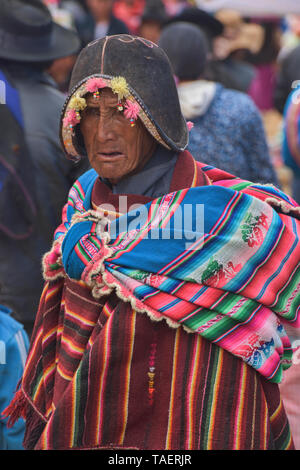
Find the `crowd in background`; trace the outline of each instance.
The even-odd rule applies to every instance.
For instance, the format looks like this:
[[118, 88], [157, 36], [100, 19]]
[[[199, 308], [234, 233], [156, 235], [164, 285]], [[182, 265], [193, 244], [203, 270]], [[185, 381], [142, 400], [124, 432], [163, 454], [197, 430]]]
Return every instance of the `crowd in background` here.
[[[108, 35], [127, 33], [137, 35], [158, 43], [163, 30], [171, 23], [179, 21], [189, 22], [197, 26], [204, 34], [207, 40], [208, 54], [203, 79], [220, 84], [227, 89], [243, 92], [250, 97], [259, 111], [262, 119], [272, 164], [283, 189], [299, 201], [300, 195], [299, 182], [300, 178], [299, 157], [284, 130], [285, 122], [284, 116], [290, 121], [288, 99], [292, 92], [297, 93], [300, 77], [300, 18], [295, 14], [290, 14], [283, 17], [242, 17], [239, 12], [231, 10], [221, 10], [210, 16], [191, 1], [170, 0], [45, 0], [55, 20], [65, 26], [76, 29], [80, 37], [82, 48], [94, 39]], [[49, 71], [62, 91], [67, 91], [69, 74], [76, 59], [75, 55], [57, 60], [51, 66]], [[198, 133], [196, 144], [202, 143], [198, 148], [203, 161], [207, 156], [204, 151], [205, 147]], [[215, 126], [208, 117], [206, 122], [213, 134]], [[248, 178], [253, 180], [253, 173], [249, 173]], [[228, 114], [234, 113], [234, 104]], [[191, 138], [196, 133], [196, 129], [191, 132]], [[254, 150], [249, 148], [249, 154]], [[215, 164], [220, 165], [219, 159]], [[270, 182], [275, 182], [273, 177]], [[264, 170], [260, 167], [259, 172]]]
[[[212, 15], [198, 8], [195, 3], [181, 0], [43, 0], [44, 4], [48, 7], [55, 22], [77, 33], [80, 45], [68, 54], [43, 63], [43, 70], [58, 90], [46, 101], [58, 109], [67, 93], [72, 69], [80, 50], [93, 40], [109, 35], [126, 33], [140, 36], [157, 44], [165, 50], [172, 65], [184, 117], [193, 123], [188, 148], [196, 159], [251, 181], [279, 186], [300, 204], [300, 16], [293, 14], [282, 17], [242, 17], [237, 11], [221, 10]], [[57, 223], [56, 216], [69, 188], [83, 166], [75, 170], [66, 163], [59, 163], [53, 176], [52, 194], [56, 197], [56, 201], [44, 200], [42, 213], [45, 218], [43, 229], [49, 236], [49, 243]], [[49, 155], [60, 154], [58, 138], [54, 133], [50, 138]], [[25, 326], [34, 320], [23, 317], [19, 311], [17, 316]], [[57, 124], [44, 124], [49, 133], [56, 131]], [[51, 173], [50, 161], [44, 158], [41, 166], [48, 164], [47, 179]], [[42, 141], [33, 143], [39, 151], [46, 148]], [[41, 188], [37, 188], [37, 193], [49, 183], [40, 179]], [[48, 249], [41, 240], [40, 251], [45, 253]], [[8, 75], [14, 73], [14, 67], [8, 67]], [[45, 103], [45, 95], [41, 92], [41, 102]], [[52, 222], [51, 216], [54, 206], [56, 207]], [[22, 77], [28, 74], [25, 66]], [[24, 298], [20, 297], [20, 302], [26, 304]], [[28, 326], [29, 337], [32, 326]], [[59, 188], [64, 188], [60, 195]]]

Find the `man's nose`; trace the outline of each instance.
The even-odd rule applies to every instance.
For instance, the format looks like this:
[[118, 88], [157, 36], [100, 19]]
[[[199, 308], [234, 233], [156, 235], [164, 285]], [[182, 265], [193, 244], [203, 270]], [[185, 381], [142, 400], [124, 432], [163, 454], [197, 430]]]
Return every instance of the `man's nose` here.
[[114, 138], [113, 124], [111, 120], [112, 119], [107, 118], [106, 116], [100, 115], [97, 124], [97, 140], [102, 143], [107, 141], [109, 140], [113, 140]]

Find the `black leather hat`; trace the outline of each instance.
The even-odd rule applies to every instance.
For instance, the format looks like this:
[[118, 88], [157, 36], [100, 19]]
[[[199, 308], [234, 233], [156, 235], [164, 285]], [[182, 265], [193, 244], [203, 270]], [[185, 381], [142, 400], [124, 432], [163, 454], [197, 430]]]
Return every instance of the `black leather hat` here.
[[49, 9], [39, 0], [0, 0], [0, 58], [25, 62], [42, 62], [56, 59], [77, 53], [80, 47], [80, 41], [76, 33], [57, 24], [53, 21]]
[[138, 116], [147, 129], [158, 142], [167, 148], [179, 151], [184, 150], [188, 143], [188, 131], [186, 122], [181, 112], [176, 86], [171, 65], [167, 56], [163, 50], [155, 44], [143, 38], [123, 34], [123, 35], [110, 36], [94, 41], [85, 47], [81, 52], [74, 67], [70, 84], [70, 93], [66, 100], [61, 117], [61, 138], [63, 147], [68, 157], [74, 159], [83, 154], [81, 133], [78, 125], [68, 127], [65, 120], [70, 110], [74, 109], [73, 103], [78, 104], [77, 111], [81, 110], [82, 103], [87, 92], [86, 85], [89, 80], [93, 78], [103, 79], [109, 87], [113, 89], [112, 82], [121, 78], [128, 87], [128, 100], [138, 104], [140, 111]]

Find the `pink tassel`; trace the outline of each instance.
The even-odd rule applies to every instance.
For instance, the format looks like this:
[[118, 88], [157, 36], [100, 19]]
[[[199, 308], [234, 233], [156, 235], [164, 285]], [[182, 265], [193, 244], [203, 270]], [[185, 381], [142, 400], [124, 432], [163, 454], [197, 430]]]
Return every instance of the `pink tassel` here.
[[136, 103], [129, 100], [126, 100], [125, 106], [124, 115], [127, 119], [132, 119], [136, 120], [138, 117], [139, 112], [140, 110], [140, 106]]
[[85, 88], [86, 88], [88, 92], [94, 93], [98, 91], [98, 90], [107, 86], [106, 82], [101, 78], [90, 78], [86, 83]]
[[63, 125], [64, 127], [68, 127], [69, 125], [74, 126], [80, 122], [80, 118], [74, 109], [69, 109], [66, 114], [66, 116], [63, 120]]
[[189, 121], [187, 123], [188, 131], [192, 131], [191, 130], [194, 126], [193, 122]]

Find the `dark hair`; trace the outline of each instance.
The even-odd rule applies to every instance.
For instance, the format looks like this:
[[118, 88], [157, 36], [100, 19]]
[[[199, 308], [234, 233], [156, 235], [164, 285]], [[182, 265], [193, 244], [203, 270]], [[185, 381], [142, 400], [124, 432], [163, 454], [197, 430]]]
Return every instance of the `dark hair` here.
[[159, 45], [166, 53], [170, 61], [175, 74], [180, 80], [197, 80], [204, 72], [207, 60], [208, 48], [207, 40], [205, 35], [198, 26], [185, 22], [177, 22], [167, 26], [163, 30], [159, 40]]

